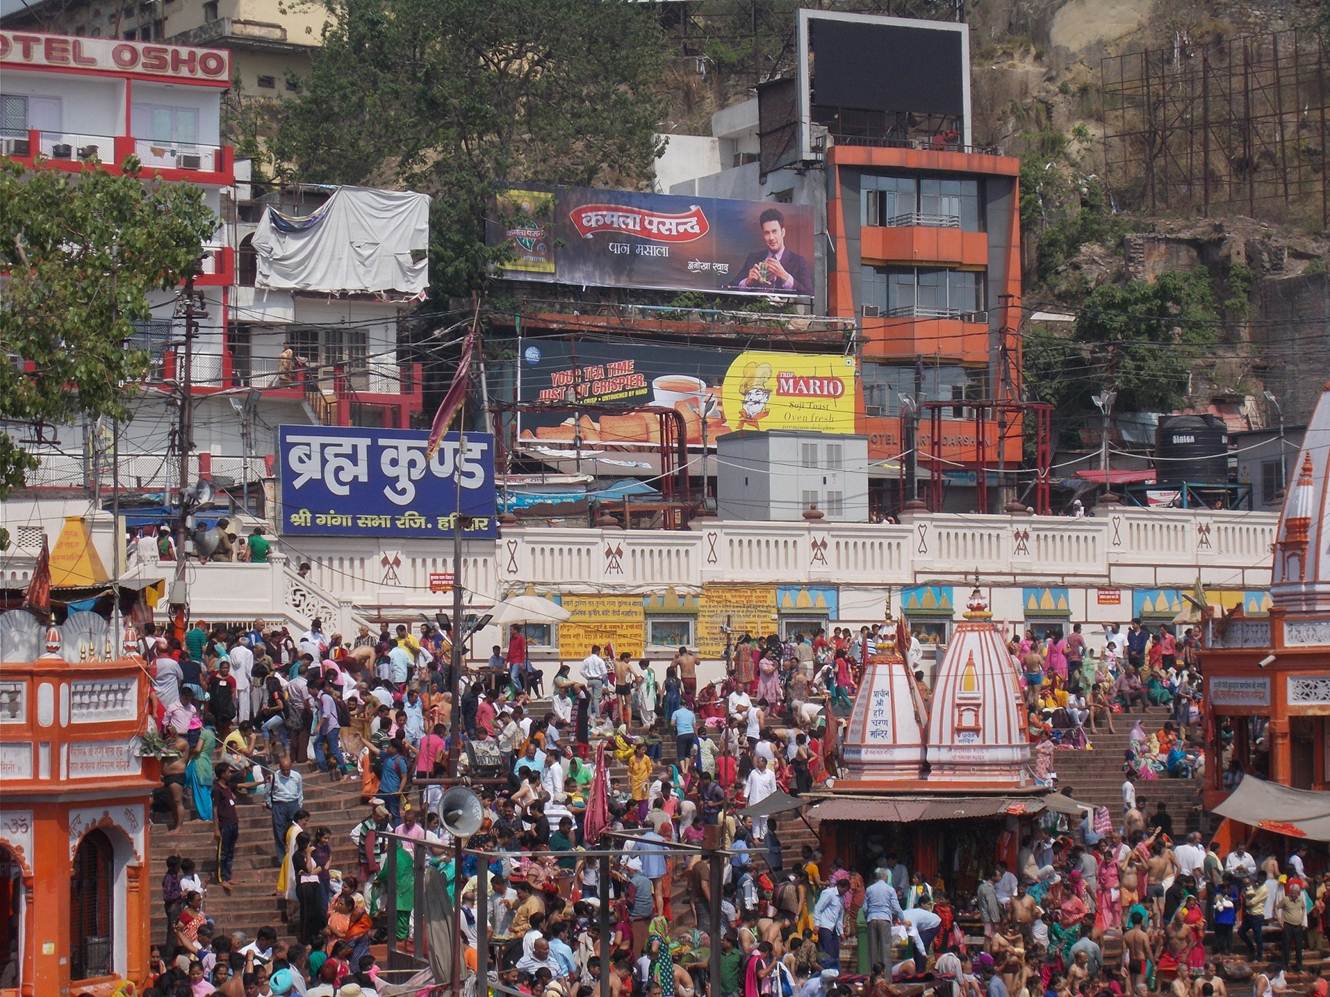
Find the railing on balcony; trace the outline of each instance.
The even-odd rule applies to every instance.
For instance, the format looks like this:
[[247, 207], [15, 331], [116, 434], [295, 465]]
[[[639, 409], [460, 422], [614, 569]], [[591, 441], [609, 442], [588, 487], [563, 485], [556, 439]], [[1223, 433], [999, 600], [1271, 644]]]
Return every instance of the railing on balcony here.
[[947, 141], [934, 137], [921, 137], [908, 139], [849, 135], [832, 133], [831, 138], [834, 145], [913, 149], [931, 151], [989, 155], [1003, 155], [1002, 149], [995, 146], [969, 145]]
[[928, 214], [917, 212], [908, 212], [888, 217], [886, 221], [887, 227], [915, 227], [960, 228], [960, 217], [956, 215]]
[[866, 304], [861, 307], [865, 317], [902, 317], [926, 319], [948, 319], [974, 323], [985, 323], [989, 320], [987, 311], [968, 311], [952, 308], [915, 305], [903, 305], [887, 307]]
[[102, 162], [114, 159], [116, 137], [91, 133], [31, 130], [26, 132], [8, 131], [0, 139], [0, 154], [24, 157], [39, 155], [49, 159], [76, 161], [95, 158]]
[[145, 139], [136, 139], [133, 143], [133, 152], [145, 167], [211, 172], [223, 170], [222, 147], [195, 143], [186, 143]]
[[76, 163], [92, 159], [118, 167], [131, 156], [136, 156], [143, 166], [155, 169], [174, 169], [207, 173], [227, 173], [230, 166], [229, 148], [224, 146], [143, 139], [124, 135], [111, 135], [66, 131], [30, 130], [23, 132], [11, 129], [0, 134], [0, 155], [31, 159], [42, 157], [49, 160]]

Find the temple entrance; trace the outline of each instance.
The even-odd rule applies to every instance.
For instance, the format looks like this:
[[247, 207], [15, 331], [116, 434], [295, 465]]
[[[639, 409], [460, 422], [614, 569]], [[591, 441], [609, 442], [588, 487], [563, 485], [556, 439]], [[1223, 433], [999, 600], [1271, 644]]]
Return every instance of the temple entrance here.
[[0, 845], [0, 991], [18, 988], [20, 981], [22, 950], [22, 934], [26, 899], [21, 866], [13, 852]]

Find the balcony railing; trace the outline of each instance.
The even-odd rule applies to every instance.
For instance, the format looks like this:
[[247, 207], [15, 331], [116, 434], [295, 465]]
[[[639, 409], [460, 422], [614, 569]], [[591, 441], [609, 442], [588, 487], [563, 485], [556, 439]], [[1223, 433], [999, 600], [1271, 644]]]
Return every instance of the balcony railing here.
[[886, 307], [866, 304], [861, 307], [864, 317], [887, 317], [896, 318], [900, 317], [926, 319], [947, 319], [973, 323], [988, 323], [988, 311], [980, 310], [968, 311], [954, 308], [905, 305]]
[[913, 227], [960, 228], [960, 216], [952, 215], [926, 214], [918, 212], [908, 212], [888, 217], [886, 221], [886, 227]]
[[1002, 149], [994, 146], [969, 145], [925, 137], [907, 139], [834, 134], [830, 135], [835, 145], [914, 149], [927, 151], [950, 152], [989, 155], [1003, 155]]
[[24, 131], [10, 130], [0, 134], [0, 154], [27, 161], [28, 166], [39, 157], [57, 164], [71, 164], [68, 168], [79, 169], [85, 161], [94, 159], [115, 171], [132, 155], [146, 168], [158, 170], [177, 170], [205, 175], [230, 175], [233, 168], [233, 152], [228, 146], [143, 139], [124, 135], [107, 135], [81, 132], [37, 130]]

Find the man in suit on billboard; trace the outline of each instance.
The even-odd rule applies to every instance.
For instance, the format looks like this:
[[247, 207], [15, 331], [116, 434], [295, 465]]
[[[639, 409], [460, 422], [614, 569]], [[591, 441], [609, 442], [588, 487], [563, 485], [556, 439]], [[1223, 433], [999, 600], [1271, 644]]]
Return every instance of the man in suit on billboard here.
[[759, 219], [765, 249], [748, 255], [740, 271], [744, 276], [735, 286], [746, 289], [812, 296], [813, 291], [812, 271], [809, 262], [785, 246], [786, 233], [784, 216], [777, 208], [770, 208], [762, 212]]

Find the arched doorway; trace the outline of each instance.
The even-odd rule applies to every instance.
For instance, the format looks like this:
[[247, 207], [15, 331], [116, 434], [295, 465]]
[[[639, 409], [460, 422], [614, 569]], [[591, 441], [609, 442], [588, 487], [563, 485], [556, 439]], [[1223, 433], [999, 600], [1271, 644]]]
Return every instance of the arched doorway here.
[[15, 854], [7, 847], [0, 845], [0, 991], [18, 987], [22, 980], [23, 936], [26, 902], [26, 894], [21, 864]]
[[70, 884], [71, 892], [70, 912], [71, 980], [81, 980], [112, 974], [113, 961], [113, 920], [115, 873], [114, 844], [104, 831], [97, 829], [85, 835], [75, 853]]

